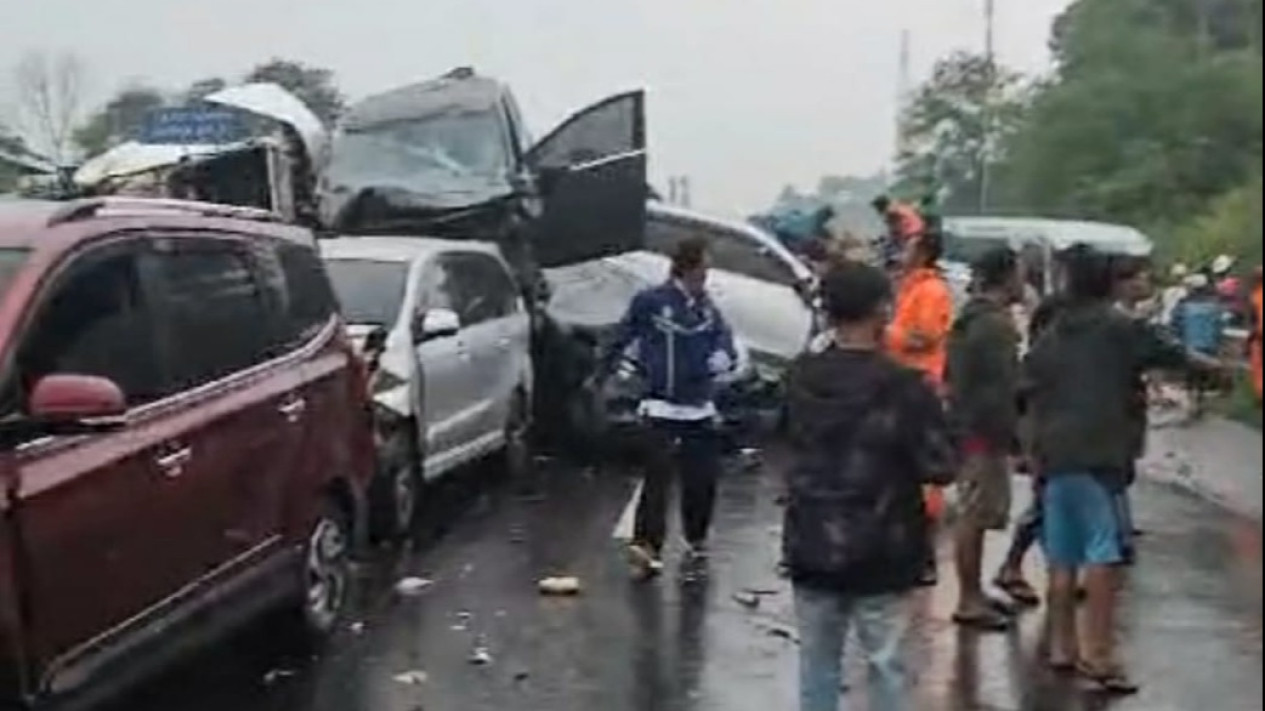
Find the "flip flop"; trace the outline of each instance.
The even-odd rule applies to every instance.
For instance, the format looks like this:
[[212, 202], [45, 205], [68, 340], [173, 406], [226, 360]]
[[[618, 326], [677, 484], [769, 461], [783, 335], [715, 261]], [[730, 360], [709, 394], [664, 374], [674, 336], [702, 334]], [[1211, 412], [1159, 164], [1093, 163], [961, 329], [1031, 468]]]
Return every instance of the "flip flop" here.
[[1028, 607], [1034, 607], [1040, 605], [1040, 596], [1026, 580], [1013, 578], [1009, 579], [999, 577], [994, 580], [994, 586], [1005, 593], [1018, 604]]
[[1019, 611], [1014, 605], [1006, 601], [994, 598], [988, 597], [986, 601], [987, 606], [993, 611], [1008, 618], [1017, 616]]
[[985, 611], [968, 614], [959, 612], [955, 612], [951, 618], [954, 623], [960, 626], [986, 632], [1004, 632], [1010, 630], [1012, 626], [1012, 621], [1010, 617], [998, 612], [990, 607]]
[[1140, 690], [1140, 686], [1134, 682], [1122, 671], [1118, 669], [1097, 669], [1082, 661], [1075, 664], [1075, 670], [1078, 676], [1089, 685], [1088, 691], [1117, 696], [1127, 696], [1137, 694]]

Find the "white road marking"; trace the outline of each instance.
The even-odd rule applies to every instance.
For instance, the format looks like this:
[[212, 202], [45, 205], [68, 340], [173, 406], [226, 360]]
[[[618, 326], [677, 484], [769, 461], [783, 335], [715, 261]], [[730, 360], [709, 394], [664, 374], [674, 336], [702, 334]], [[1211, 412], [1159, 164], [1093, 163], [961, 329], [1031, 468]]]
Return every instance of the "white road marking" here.
[[613, 538], [625, 542], [631, 541], [633, 536], [636, 511], [642, 492], [642, 483], [639, 482], [623, 512], [613, 532]]

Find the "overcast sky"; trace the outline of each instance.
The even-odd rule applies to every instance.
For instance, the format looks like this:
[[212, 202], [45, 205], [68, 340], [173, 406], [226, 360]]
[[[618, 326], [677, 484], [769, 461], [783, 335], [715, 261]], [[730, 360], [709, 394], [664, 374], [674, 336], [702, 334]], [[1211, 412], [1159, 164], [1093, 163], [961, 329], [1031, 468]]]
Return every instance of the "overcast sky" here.
[[[821, 174], [869, 174], [883, 167], [892, 155], [901, 30], [911, 31], [913, 78], [924, 77], [936, 57], [956, 48], [979, 49], [983, 44], [983, 0], [323, 0], [33, 0], [14, 0], [0, 13], [0, 112], [7, 111], [11, 69], [26, 50], [74, 51], [86, 62], [94, 103], [133, 78], [172, 90], [204, 76], [235, 76], [270, 55], [298, 59], [334, 69], [344, 90], [354, 98], [468, 64], [512, 84], [537, 136], [578, 108], [619, 90], [647, 88], [653, 178], [682, 173], [691, 175], [695, 205], [730, 213], [764, 207], [786, 182], [810, 188]], [[1046, 43], [1050, 22], [1069, 0], [997, 0], [997, 45], [1003, 61], [1026, 72], [1044, 72], [1048, 63]]]

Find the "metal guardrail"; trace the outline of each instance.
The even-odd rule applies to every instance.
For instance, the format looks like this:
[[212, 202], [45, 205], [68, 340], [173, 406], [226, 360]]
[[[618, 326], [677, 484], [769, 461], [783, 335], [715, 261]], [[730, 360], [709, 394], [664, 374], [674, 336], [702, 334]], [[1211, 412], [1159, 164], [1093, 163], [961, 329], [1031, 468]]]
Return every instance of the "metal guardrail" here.
[[106, 196], [74, 200], [56, 210], [49, 218], [47, 223], [49, 227], [96, 217], [103, 211], [121, 211], [140, 213], [174, 213], [278, 223], [285, 221], [279, 214], [264, 209], [204, 202], [162, 198], [151, 198]]

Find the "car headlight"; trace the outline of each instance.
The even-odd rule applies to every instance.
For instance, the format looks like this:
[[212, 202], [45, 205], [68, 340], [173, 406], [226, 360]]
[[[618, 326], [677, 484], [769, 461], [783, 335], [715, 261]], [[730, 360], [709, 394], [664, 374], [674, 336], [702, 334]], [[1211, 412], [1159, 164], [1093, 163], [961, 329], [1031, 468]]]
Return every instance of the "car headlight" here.
[[407, 381], [403, 378], [395, 374], [384, 368], [379, 367], [372, 376], [370, 384], [371, 393], [376, 394], [387, 392], [396, 388], [407, 386]]

